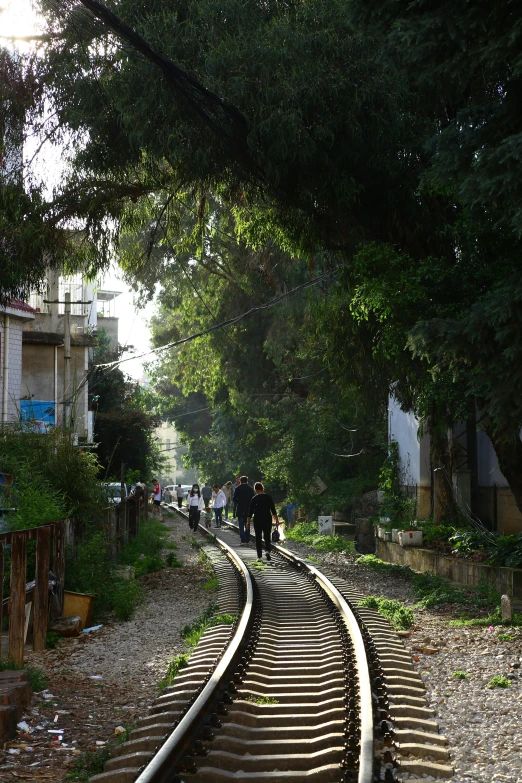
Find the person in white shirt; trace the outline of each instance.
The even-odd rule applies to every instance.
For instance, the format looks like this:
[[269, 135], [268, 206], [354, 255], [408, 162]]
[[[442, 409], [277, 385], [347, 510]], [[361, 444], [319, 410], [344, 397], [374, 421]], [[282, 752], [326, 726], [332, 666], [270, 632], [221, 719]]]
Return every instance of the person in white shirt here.
[[214, 484], [213, 487], [212, 503], [215, 514], [216, 524], [216, 528], [220, 528], [222, 524], [222, 518], [223, 510], [227, 503], [225, 494], [222, 489], [220, 489], [218, 484]]
[[194, 532], [197, 531], [200, 519], [201, 512], [204, 508], [204, 502], [200, 492], [199, 484], [193, 484], [192, 489], [188, 492], [187, 501], [189, 508], [189, 526]]

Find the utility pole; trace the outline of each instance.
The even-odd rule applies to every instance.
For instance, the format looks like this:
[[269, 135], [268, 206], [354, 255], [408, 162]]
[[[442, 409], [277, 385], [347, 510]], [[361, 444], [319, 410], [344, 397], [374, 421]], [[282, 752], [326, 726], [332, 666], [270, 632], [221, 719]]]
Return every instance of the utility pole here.
[[70, 292], [65, 292], [64, 319], [64, 427], [70, 426], [70, 402], [68, 398], [70, 394], [70, 373], [71, 369], [70, 365], [71, 355], [70, 318], [71, 312], [71, 297]]

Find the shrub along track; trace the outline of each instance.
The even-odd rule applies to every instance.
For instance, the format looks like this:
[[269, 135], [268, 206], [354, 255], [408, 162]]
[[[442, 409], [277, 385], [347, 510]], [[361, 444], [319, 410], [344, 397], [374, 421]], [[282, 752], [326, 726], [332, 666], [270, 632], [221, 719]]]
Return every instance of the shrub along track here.
[[213, 557], [220, 582], [219, 611], [240, 612], [234, 627], [217, 625], [204, 634], [189, 663], [120, 750], [119, 755], [108, 762], [105, 772], [90, 779], [95, 783], [158, 783], [194, 780], [203, 783], [236, 780], [284, 782], [301, 780], [369, 783], [373, 780], [393, 780], [408, 775], [427, 774], [439, 779], [449, 777], [453, 771], [443, 762], [447, 755], [437, 728], [424, 704], [422, 686], [399, 639], [386, 620], [372, 609], [350, 609], [359, 599], [346, 582], [333, 575], [329, 578], [279, 546], [270, 564], [258, 563], [253, 548], [239, 548], [236, 533], [222, 528], [216, 541], [228, 558]]

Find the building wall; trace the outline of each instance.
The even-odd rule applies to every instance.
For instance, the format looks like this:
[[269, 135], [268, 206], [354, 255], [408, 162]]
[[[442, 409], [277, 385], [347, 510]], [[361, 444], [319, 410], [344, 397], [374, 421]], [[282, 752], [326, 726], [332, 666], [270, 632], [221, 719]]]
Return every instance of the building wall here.
[[[61, 425], [63, 421], [64, 377], [64, 370], [63, 345], [59, 346], [40, 344], [24, 343], [23, 348], [22, 377], [22, 397], [53, 403], [57, 402], [55, 417], [55, 423]], [[87, 371], [88, 347], [71, 346], [71, 388], [70, 393], [79, 386]], [[86, 431], [88, 427], [87, 394], [87, 386], [84, 386], [77, 395], [76, 403], [72, 412], [75, 432], [82, 437], [86, 436]], [[57, 398], [55, 400], [55, 375]], [[55, 351], [57, 360], [55, 374]]]
[[155, 430], [155, 437], [163, 456], [168, 459], [168, 463], [162, 472], [163, 484], [166, 485], [176, 483], [188, 484], [198, 480], [196, 472], [192, 470], [188, 470], [183, 466], [181, 457], [186, 451], [186, 446], [180, 445], [178, 433], [176, 429], [168, 422], [162, 422], [161, 426]]
[[110, 350], [114, 352], [118, 351], [118, 318], [114, 317], [110, 317], [98, 316], [97, 321], [98, 329], [103, 328], [105, 331], [107, 336], [110, 340]]
[[[432, 487], [429, 454], [429, 437], [418, 439], [418, 423], [412, 412], [403, 412], [393, 398], [389, 400], [389, 439], [398, 442], [405, 488], [417, 497], [417, 514], [419, 518], [427, 518], [432, 512]], [[479, 498], [479, 518], [486, 524], [504, 534], [522, 532], [522, 515], [517, 506], [513, 495], [504, 476], [500, 471], [494, 449], [486, 433], [479, 431], [477, 435]], [[464, 464], [454, 477], [458, 500], [465, 510], [469, 510], [470, 498], [469, 471], [464, 459]], [[457, 425], [453, 434], [459, 445], [465, 449], [465, 425]]]
[[[22, 339], [22, 326], [23, 322], [12, 315], [9, 318], [9, 359], [8, 382], [8, 404], [7, 421], [17, 421], [19, 417], [19, 403], [21, 395]], [[0, 311], [0, 338], [1, 342], [0, 363], [0, 398], [2, 395], [3, 386], [4, 358], [5, 351], [4, 334], [4, 315]], [[0, 419], [2, 409], [0, 407]]]

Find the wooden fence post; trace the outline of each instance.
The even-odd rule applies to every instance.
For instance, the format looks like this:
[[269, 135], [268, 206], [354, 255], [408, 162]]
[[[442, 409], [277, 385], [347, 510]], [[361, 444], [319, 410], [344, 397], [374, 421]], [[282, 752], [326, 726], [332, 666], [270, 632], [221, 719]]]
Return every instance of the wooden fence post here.
[[4, 544], [2, 541], [0, 544], [0, 661], [3, 657], [2, 652], [2, 638], [3, 616], [3, 597], [4, 575]]
[[26, 587], [27, 534], [23, 532], [14, 532], [11, 537], [11, 569], [9, 615], [9, 630], [8, 659], [19, 665], [23, 665], [24, 651], [25, 609]]
[[36, 538], [37, 542], [36, 553], [35, 585], [34, 596], [33, 650], [37, 651], [45, 650], [48, 619], [49, 593], [50, 536], [51, 538], [51, 531], [50, 527], [42, 527], [37, 530]]
[[63, 611], [63, 600], [64, 584], [65, 568], [64, 545], [64, 522], [58, 522], [54, 524], [53, 549], [53, 570], [57, 580], [57, 595], [60, 613], [60, 615]]

